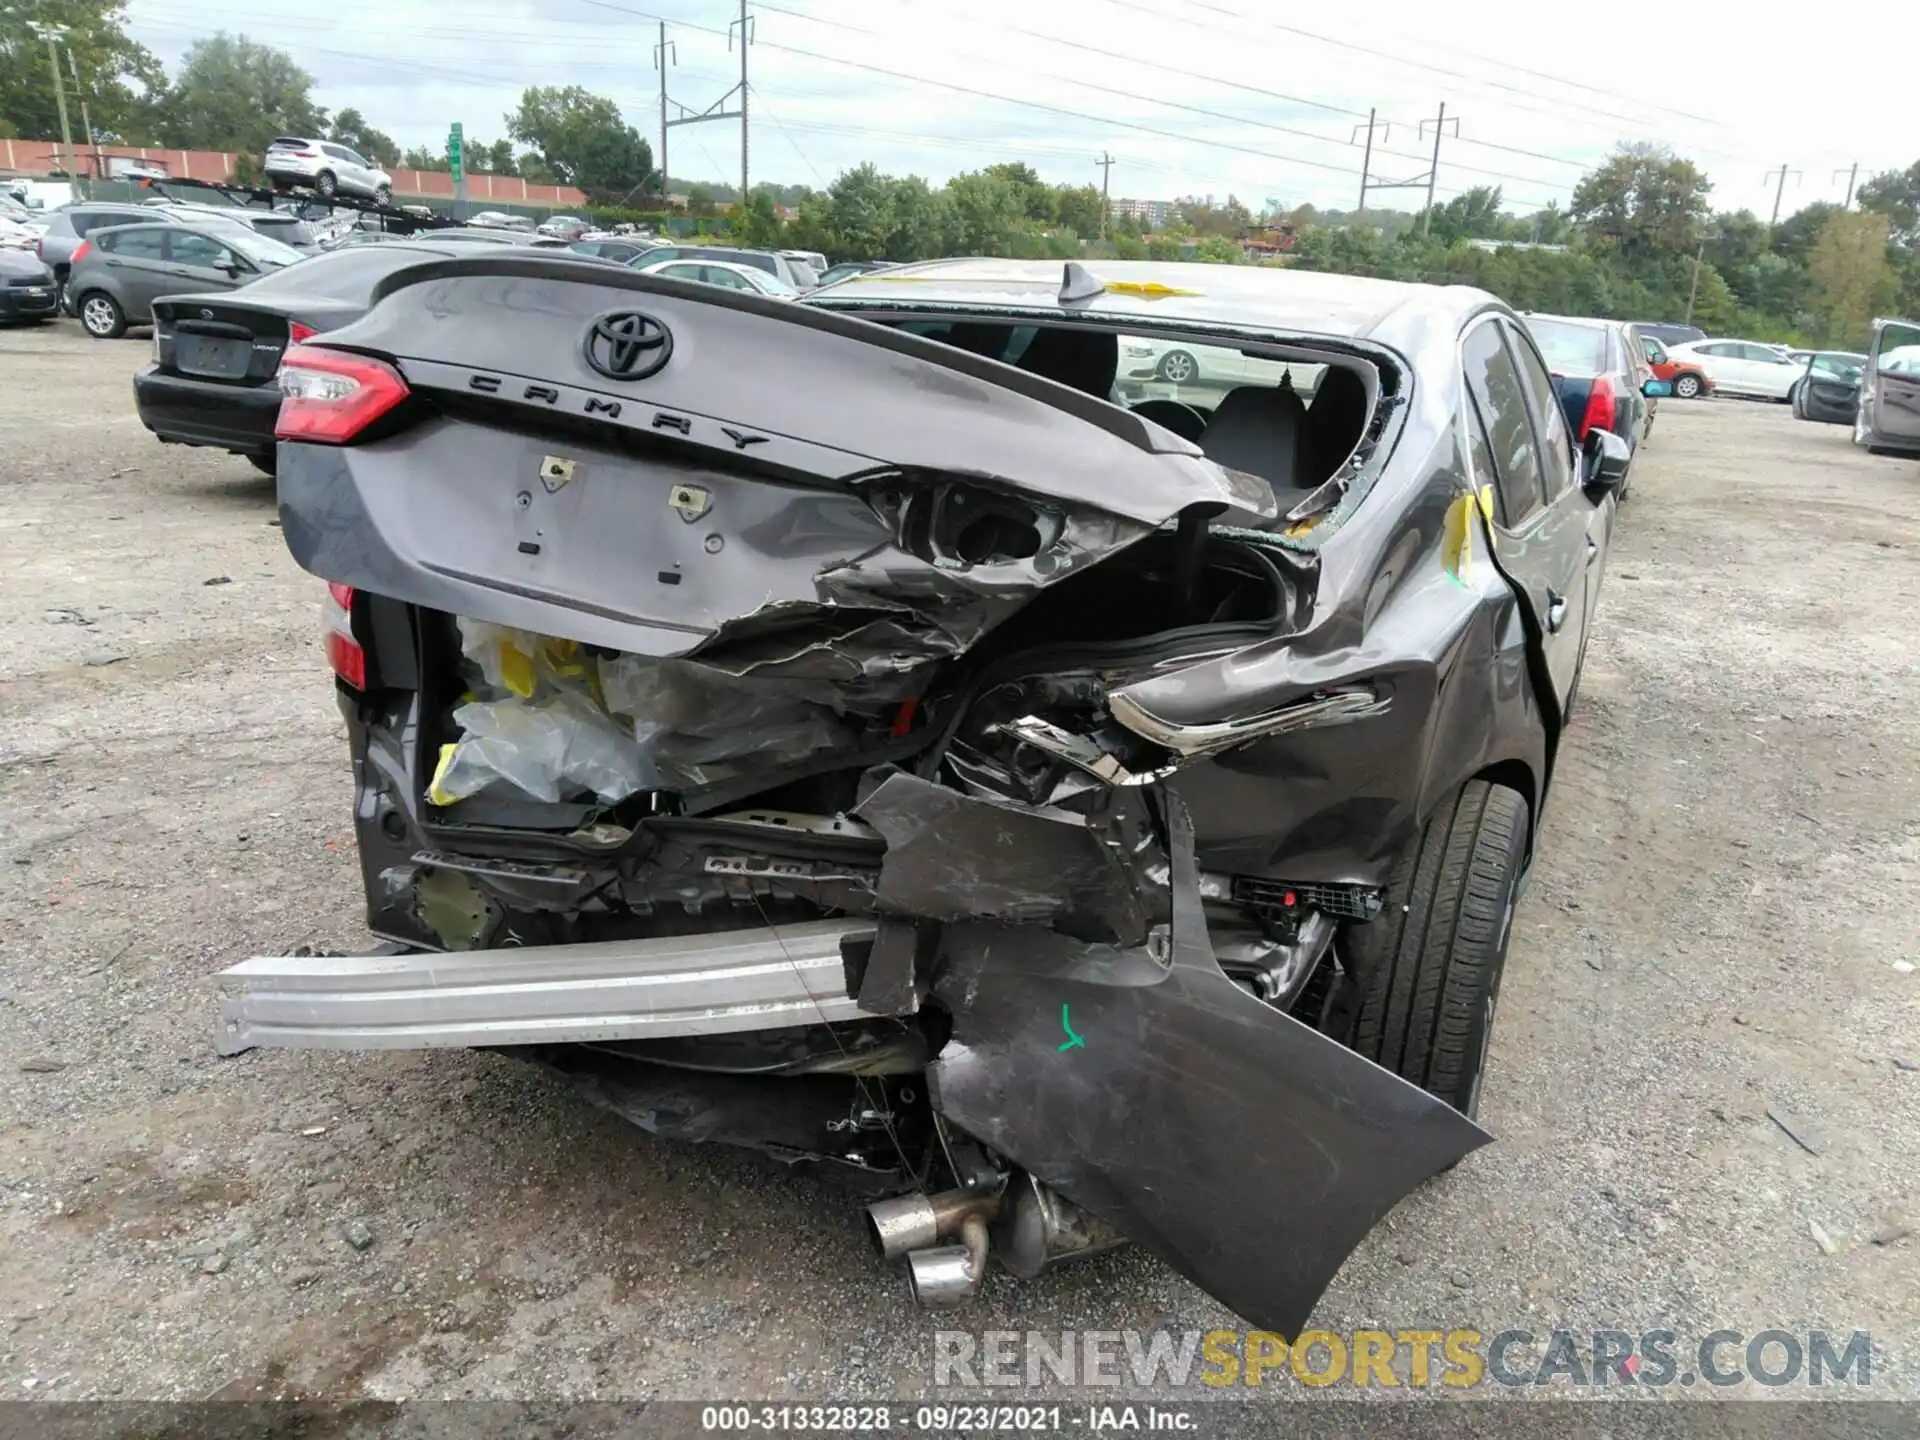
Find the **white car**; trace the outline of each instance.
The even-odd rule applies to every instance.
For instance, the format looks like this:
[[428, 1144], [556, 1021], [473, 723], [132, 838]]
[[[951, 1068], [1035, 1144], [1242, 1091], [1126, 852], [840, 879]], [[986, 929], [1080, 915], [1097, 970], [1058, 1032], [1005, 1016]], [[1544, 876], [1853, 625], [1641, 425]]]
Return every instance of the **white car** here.
[[1171, 387], [1201, 386], [1210, 389], [1230, 389], [1246, 384], [1277, 386], [1283, 377], [1290, 376], [1295, 388], [1310, 394], [1325, 366], [1293, 364], [1247, 355], [1237, 348], [1168, 341], [1127, 334], [1120, 339], [1117, 385], [1124, 394], [1146, 393], [1146, 386]]
[[1712, 382], [1716, 391], [1785, 401], [1805, 372], [1805, 362], [1795, 362], [1780, 348], [1757, 342], [1723, 339], [1710, 339], [1667, 347], [1669, 359], [1691, 362], [1699, 367]]
[[331, 199], [337, 194], [369, 199], [384, 205], [392, 203], [392, 176], [346, 146], [330, 141], [297, 137], [278, 137], [271, 141], [264, 156], [263, 172], [276, 189], [309, 188], [323, 199]]
[[748, 265], [709, 259], [665, 259], [633, 267], [643, 274], [655, 274], [783, 298], [796, 298], [801, 292], [775, 275]]

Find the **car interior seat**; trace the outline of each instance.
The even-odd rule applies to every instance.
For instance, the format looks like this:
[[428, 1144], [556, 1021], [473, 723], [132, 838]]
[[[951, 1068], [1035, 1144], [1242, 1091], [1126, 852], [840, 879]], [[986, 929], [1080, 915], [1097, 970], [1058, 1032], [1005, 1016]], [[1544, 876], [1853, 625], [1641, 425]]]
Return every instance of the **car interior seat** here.
[[1181, 402], [1168, 399], [1151, 399], [1132, 406], [1132, 413], [1152, 421], [1182, 438], [1195, 442], [1200, 442], [1208, 424], [1207, 417], [1194, 407]]
[[1305, 482], [1301, 455], [1306, 408], [1288, 379], [1278, 387], [1242, 386], [1228, 392], [1219, 404], [1200, 441], [1205, 455], [1222, 465], [1267, 479], [1285, 507], [1288, 493], [1313, 488]]
[[1303, 467], [1299, 481], [1313, 488], [1325, 482], [1353, 452], [1362, 437], [1368, 410], [1367, 387], [1357, 371], [1330, 364], [1322, 375], [1311, 405], [1306, 409], [1301, 455]]

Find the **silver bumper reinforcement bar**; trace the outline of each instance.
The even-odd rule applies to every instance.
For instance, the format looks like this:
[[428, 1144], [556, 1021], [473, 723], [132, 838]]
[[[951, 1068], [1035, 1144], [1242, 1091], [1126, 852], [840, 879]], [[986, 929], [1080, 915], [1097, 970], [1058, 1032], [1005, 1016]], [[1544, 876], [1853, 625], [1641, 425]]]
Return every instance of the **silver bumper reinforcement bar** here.
[[230, 1055], [252, 1048], [411, 1049], [565, 1043], [716, 1034], [857, 1019], [863, 1014], [845, 991], [841, 940], [872, 934], [872, 921], [835, 921], [704, 934], [557, 946], [345, 956], [266, 956], [245, 960], [218, 975], [221, 1009], [218, 1051]]

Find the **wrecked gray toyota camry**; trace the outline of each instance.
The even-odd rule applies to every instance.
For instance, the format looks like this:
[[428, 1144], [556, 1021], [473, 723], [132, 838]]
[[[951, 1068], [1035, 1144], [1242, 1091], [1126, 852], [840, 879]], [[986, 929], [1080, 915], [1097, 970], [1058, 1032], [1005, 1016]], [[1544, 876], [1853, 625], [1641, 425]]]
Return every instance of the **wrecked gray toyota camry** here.
[[358, 846], [377, 954], [251, 958], [221, 975], [221, 1047], [491, 1048], [546, 1064], [605, 1107], [665, 1137], [738, 1143], [870, 1182], [872, 1237], [931, 1304], [972, 1294], [993, 1257], [1019, 1275], [1128, 1239], [1146, 1246], [1256, 1326], [1293, 1336], [1353, 1246], [1408, 1191], [1488, 1140], [1473, 1121], [1510, 923], [1584, 651], [1626, 452], [1603, 433], [1576, 451], [1539, 355], [1511, 312], [1482, 292], [1226, 266], [945, 261], [859, 276], [800, 305], [540, 254], [450, 258], [389, 276], [363, 319], [288, 349], [282, 366], [278, 498], [288, 547], [326, 586], [326, 640], [352, 745]]

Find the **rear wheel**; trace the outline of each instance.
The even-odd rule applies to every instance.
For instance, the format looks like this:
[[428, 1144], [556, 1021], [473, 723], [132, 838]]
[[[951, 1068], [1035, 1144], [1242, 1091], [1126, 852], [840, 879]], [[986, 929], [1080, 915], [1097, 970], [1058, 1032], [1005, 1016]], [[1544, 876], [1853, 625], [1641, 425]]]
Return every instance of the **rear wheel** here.
[[276, 475], [277, 452], [272, 450], [261, 452], [250, 452], [245, 456], [253, 466], [260, 471], [270, 476]]
[[380, 185], [375, 189], [373, 197], [376, 203], [383, 206], [391, 206], [393, 197], [391, 187], [387, 185]]
[[127, 327], [126, 317], [121, 307], [111, 296], [99, 291], [92, 291], [80, 297], [77, 304], [77, 312], [84, 328], [96, 339], [113, 339], [123, 335]]
[[337, 186], [336, 178], [331, 171], [322, 171], [314, 179], [314, 190], [320, 197], [330, 200], [335, 197]]
[[1695, 398], [1701, 393], [1701, 385], [1698, 377], [1690, 374], [1683, 374], [1674, 381], [1674, 393], [1676, 397], [1688, 399]]
[[1191, 354], [1182, 350], [1173, 350], [1164, 355], [1158, 365], [1158, 378], [1165, 382], [1177, 385], [1191, 383], [1197, 375], [1197, 363]]
[[1372, 922], [1353, 928], [1346, 950], [1355, 989], [1348, 1046], [1470, 1116], [1476, 1115], [1513, 914], [1527, 847], [1530, 819], [1524, 797], [1508, 787], [1473, 779], [1437, 807], [1419, 838], [1399, 860], [1389, 883], [1390, 909]]

